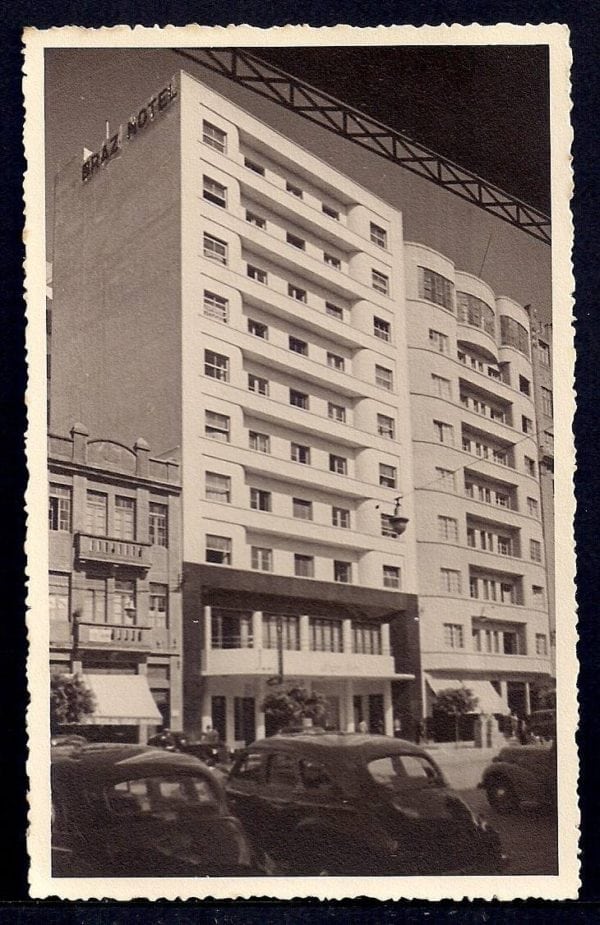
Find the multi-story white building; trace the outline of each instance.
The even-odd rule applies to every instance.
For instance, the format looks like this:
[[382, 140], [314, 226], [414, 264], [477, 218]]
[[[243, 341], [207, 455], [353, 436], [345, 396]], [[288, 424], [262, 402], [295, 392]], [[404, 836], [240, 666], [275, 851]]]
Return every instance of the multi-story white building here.
[[[352, 730], [360, 719], [391, 733], [394, 711], [414, 716], [426, 708], [418, 645], [429, 678], [493, 680], [501, 701], [507, 681], [527, 681], [544, 671], [544, 657], [532, 655], [546, 611], [530, 599], [541, 566], [527, 562], [531, 541], [542, 543], [538, 517], [525, 515], [527, 499], [538, 499], [537, 474], [523, 471], [528, 449], [515, 425], [536, 419], [533, 405], [514, 384], [529, 368], [526, 355], [502, 343], [506, 326], [521, 322], [523, 310], [506, 300], [496, 300], [483, 283], [458, 275], [444, 258], [416, 245], [404, 246], [400, 212], [192, 77], [182, 72], [96, 152], [70, 164], [57, 179], [55, 211], [52, 427], [62, 430], [77, 418], [123, 442], [143, 433], [163, 453], [179, 448], [183, 491], [184, 712], [186, 728], [193, 731], [211, 722], [230, 745], [268, 733], [262, 704], [271, 679], [310, 686], [328, 696], [330, 724]], [[469, 462], [484, 490], [519, 498], [519, 511], [502, 508], [467, 498], [455, 472], [456, 492], [440, 492], [438, 470], [455, 470]], [[493, 337], [457, 319], [453, 283], [500, 316]], [[510, 582], [514, 603], [482, 611], [484, 581], [488, 594], [507, 595]], [[492, 394], [491, 404], [504, 421], [463, 406]], [[471, 366], [471, 353], [496, 365], [497, 379]], [[470, 536], [490, 535], [493, 552], [469, 549]], [[437, 275], [446, 278], [452, 306], [439, 305]], [[498, 361], [513, 363], [512, 386], [502, 382]], [[408, 525], [402, 534], [394, 515], [398, 496]], [[453, 635], [461, 624], [464, 645], [449, 647], [444, 634]], [[448, 543], [441, 546], [439, 516], [447, 519]], [[454, 427], [454, 446], [443, 439], [446, 427]], [[519, 653], [508, 657], [513, 628]], [[482, 600], [468, 597], [478, 581]]]

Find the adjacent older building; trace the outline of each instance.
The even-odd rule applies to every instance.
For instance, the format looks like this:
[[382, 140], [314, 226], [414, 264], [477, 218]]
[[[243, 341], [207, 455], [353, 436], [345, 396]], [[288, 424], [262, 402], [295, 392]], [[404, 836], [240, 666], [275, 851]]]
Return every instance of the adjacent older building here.
[[52, 672], [80, 673], [95, 696], [95, 712], [88, 720], [86, 735], [145, 741], [148, 731], [164, 726], [182, 728], [181, 659], [182, 645], [181, 612], [180, 484], [178, 463], [150, 457], [148, 445], [140, 438], [132, 449], [111, 441], [90, 438], [84, 426], [75, 424], [68, 437], [50, 434], [48, 446], [49, 488], [49, 601], [50, 663]]
[[211, 723], [231, 746], [270, 732], [262, 705], [271, 686], [302, 684], [327, 696], [329, 725], [351, 731], [361, 721], [391, 734], [394, 712], [413, 719], [426, 713], [440, 684], [477, 683], [482, 710], [501, 712], [518, 703], [525, 712], [530, 681], [548, 671], [546, 602], [536, 458], [534, 405], [519, 383], [532, 380], [524, 309], [496, 295], [425, 246], [404, 244], [401, 212], [182, 71], [107, 142], [67, 166], [57, 178], [53, 266], [52, 427], [62, 433], [76, 418], [128, 445], [143, 432], [160, 456], [175, 455], [182, 465], [184, 725], [192, 733]]

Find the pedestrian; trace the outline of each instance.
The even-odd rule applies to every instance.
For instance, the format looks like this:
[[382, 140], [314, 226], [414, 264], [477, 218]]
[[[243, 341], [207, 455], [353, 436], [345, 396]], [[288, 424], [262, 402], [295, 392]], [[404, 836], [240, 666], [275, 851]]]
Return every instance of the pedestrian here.
[[367, 733], [368, 731], [368, 727], [366, 721], [363, 719], [361, 719], [358, 724], [358, 732], [361, 733]]
[[394, 719], [393, 728], [394, 737], [398, 738], [402, 738], [402, 723], [400, 717], [396, 716]]
[[424, 737], [425, 731], [425, 725], [423, 720], [419, 719], [416, 723], [415, 730], [415, 742], [418, 746]]
[[519, 717], [517, 724], [517, 737], [521, 745], [526, 745], [529, 738], [527, 726], [525, 719]]
[[208, 724], [205, 731], [204, 736], [204, 741], [208, 744], [212, 745], [216, 745], [220, 742], [220, 737], [218, 731]]

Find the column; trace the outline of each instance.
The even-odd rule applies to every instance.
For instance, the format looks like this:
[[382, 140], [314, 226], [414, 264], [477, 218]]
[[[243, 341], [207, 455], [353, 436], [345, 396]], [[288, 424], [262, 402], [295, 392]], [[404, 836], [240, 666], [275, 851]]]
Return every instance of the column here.
[[[252, 624], [253, 646], [254, 650], [262, 650], [263, 646], [262, 624], [263, 616], [262, 611], [254, 611], [252, 614]], [[258, 659], [258, 664], [260, 664], [260, 659]]]
[[525, 711], [525, 715], [529, 716], [531, 712], [531, 697], [530, 682], [524, 682], [524, 693]]
[[381, 635], [382, 655], [386, 656], [390, 656], [390, 628], [389, 623], [381, 623]]
[[386, 736], [393, 736], [394, 732], [393, 725], [393, 711], [391, 689], [391, 682], [387, 680], [384, 684], [383, 697], [384, 695], [384, 731]]
[[508, 704], [507, 693], [507, 682], [504, 680], [500, 680], [500, 695], [506, 704], [507, 702]]
[[348, 655], [352, 653], [352, 624], [350, 618], [344, 618], [342, 624], [342, 649], [344, 654]]
[[353, 702], [354, 687], [352, 678], [348, 678], [344, 680], [344, 700], [343, 704], [344, 714], [344, 727], [346, 732], [355, 732], [355, 728]]
[[228, 748], [233, 748], [235, 743], [235, 726], [234, 703], [234, 697], [231, 695], [226, 695], [226, 743]]
[[300, 615], [299, 621], [300, 643], [300, 650], [304, 652], [309, 652], [309, 619], [308, 615]]
[[203, 609], [203, 663], [203, 670], [207, 673], [209, 673], [211, 661], [210, 656], [212, 648], [212, 611], [210, 606], [204, 606]]
[[262, 706], [265, 696], [264, 682], [261, 678], [255, 680], [255, 690], [254, 694], [255, 698], [255, 732], [257, 740], [265, 738], [266, 733], [265, 726], [265, 714]]
[[[148, 723], [139, 720], [138, 727], [138, 742], [143, 745], [147, 743], [148, 735]], [[146, 677], [147, 675], [147, 662], [143, 660], [137, 663], [137, 674]]]
[[212, 709], [211, 692], [209, 688], [209, 684], [207, 680], [205, 680], [205, 684], [202, 696], [201, 717], [201, 729], [203, 733], [209, 723], [212, 727]]

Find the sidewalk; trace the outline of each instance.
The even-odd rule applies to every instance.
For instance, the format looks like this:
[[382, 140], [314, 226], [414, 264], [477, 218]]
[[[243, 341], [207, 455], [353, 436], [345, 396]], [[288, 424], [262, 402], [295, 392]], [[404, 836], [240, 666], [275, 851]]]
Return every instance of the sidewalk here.
[[468, 790], [476, 788], [481, 779], [483, 771], [506, 743], [493, 748], [476, 748], [470, 743], [460, 743], [457, 748], [452, 742], [438, 745], [425, 745], [425, 749], [442, 770], [450, 786], [458, 790]]

